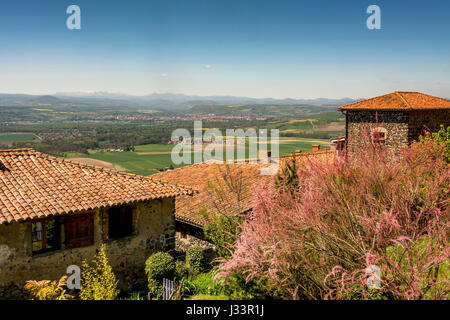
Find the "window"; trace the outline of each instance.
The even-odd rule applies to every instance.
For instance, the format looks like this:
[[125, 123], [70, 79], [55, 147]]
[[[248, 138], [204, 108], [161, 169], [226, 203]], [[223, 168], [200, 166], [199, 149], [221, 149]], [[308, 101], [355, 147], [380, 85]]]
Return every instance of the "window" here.
[[375, 128], [373, 131], [373, 141], [376, 143], [383, 144], [383, 145], [385, 144], [387, 132], [385, 128], [378, 127], [380, 128]]
[[65, 226], [66, 246], [67, 249], [77, 248], [82, 247], [89, 246], [94, 244], [94, 218], [92, 214], [88, 214], [90, 215], [73, 216], [66, 218]]
[[53, 219], [45, 219], [47, 220], [42, 220], [32, 223], [32, 253], [37, 254], [60, 249], [60, 225], [59, 220]]
[[125, 237], [131, 235], [133, 230], [133, 226], [132, 207], [128, 206], [119, 206], [108, 209], [109, 223], [109, 238], [118, 238]]

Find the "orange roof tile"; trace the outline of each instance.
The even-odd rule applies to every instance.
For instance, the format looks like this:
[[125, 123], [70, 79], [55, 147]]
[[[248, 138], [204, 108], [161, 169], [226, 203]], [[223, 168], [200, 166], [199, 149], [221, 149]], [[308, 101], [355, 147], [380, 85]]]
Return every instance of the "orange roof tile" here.
[[192, 195], [194, 191], [188, 187], [179, 186], [132, 174], [122, 173], [112, 170], [58, 158], [28, 149], [18, 149], [14, 150], [0, 150], [0, 224], [16, 221], [21, 221], [115, 205], [181, 195]]
[[230, 171], [232, 175], [242, 177], [243, 190], [241, 195], [242, 199], [238, 202], [229, 191], [221, 195], [222, 199], [218, 200], [216, 195], [211, 192], [209, 185], [223, 182], [222, 175], [226, 170], [226, 164], [222, 164], [207, 162], [199, 164], [195, 164], [160, 173], [150, 176], [172, 183], [180, 183], [198, 189], [199, 193], [192, 197], [181, 196], [177, 198], [175, 215], [177, 220], [186, 222], [202, 227], [208, 222], [206, 217], [200, 213], [201, 208], [211, 212], [226, 212], [230, 214], [237, 214], [242, 213], [251, 209], [251, 202], [253, 201], [252, 186], [266, 180], [271, 178], [271, 176], [260, 174], [260, 169], [269, 164], [255, 163], [235, 164], [229, 165]]
[[450, 100], [429, 95], [417, 92], [399, 92], [395, 92], [380, 96], [357, 102], [339, 107], [340, 110], [421, 110], [444, 109], [450, 109]]

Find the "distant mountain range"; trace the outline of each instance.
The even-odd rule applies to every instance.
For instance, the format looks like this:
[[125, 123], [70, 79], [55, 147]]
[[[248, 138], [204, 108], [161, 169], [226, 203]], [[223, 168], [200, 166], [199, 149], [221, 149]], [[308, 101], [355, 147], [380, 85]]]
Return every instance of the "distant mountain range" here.
[[312, 99], [292, 99], [256, 98], [229, 96], [202, 96], [178, 94], [167, 93], [163, 94], [155, 93], [143, 96], [137, 96], [104, 92], [73, 92], [71, 93], [57, 93], [53, 95], [37, 95], [15, 94], [0, 94], [0, 106], [15, 106], [19, 107], [52, 105], [57, 106], [85, 106], [87, 105], [127, 107], [132, 108], [164, 109], [170, 111], [185, 111], [195, 106], [204, 105], [277, 105], [283, 106], [288, 105], [327, 106], [335, 106], [348, 104], [362, 99], [347, 98], [335, 99], [322, 98]]

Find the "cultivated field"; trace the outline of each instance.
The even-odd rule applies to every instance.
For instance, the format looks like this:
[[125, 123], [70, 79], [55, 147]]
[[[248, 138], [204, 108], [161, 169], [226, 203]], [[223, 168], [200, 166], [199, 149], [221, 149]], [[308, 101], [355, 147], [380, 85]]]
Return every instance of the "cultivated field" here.
[[126, 169], [117, 164], [115, 164], [108, 162], [95, 159], [91, 158], [83, 158], [79, 157], [81, 158], [70, 158], [70, 160], [78, 162], [89, 165], [93, 165], [96, 166], [110, 169], [114, 169], [118, 171], [126, 171]]
[[[69, 154], [68, 158], [82, 162], [137, 174], [142, 175], [151, 175], [171, 166], [175, 168], [185, 165], [174, 165], [171, 159], [171, 151], [175, 145], [155, 144], [135, 146], [135, 152], [102, 152], [90, 151], [89, 155], [74, 154]], [[313, 144], [319, 144], [323, 147], [329, 147], [330, 143], [329, 140], [300, 138], [280, 138], [279, 150], [281, 155], [286, 155], [297, 150], [310, 151]], [[248, 146], [245, 146], [245, 157], [248, 158]], [[194, 154], [191, 153], [192, 163]], [[234, 157], [237, 158], [236, 152]]]
[[32, 141], [38, 139], [38, 138], [35, 134], [31, 133], [1, 133], [0, 136], [0, 144], [6, 145], [10, 145], [14, 142]]

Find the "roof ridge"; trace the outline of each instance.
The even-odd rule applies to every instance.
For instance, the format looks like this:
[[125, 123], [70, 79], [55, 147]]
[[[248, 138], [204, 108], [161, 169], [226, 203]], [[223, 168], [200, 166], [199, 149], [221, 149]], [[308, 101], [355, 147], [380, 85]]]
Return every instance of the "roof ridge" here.
[[401, 110], [405, 111], [420, 110], [439, 110], [443, 109], [446, 110], [450, 109], [450, 100], [445, 98], [438, 97], [415, 91], [397, 91], [399, 90], [386, 94], [359, 101], [354, 102], [350, 104], [344, 105], [338, 107], [339, 111], [352, 110]]
[[19, 148], [15, 149], [0, 149], [0, 153], [11, 152], [11, 153], [16, 152], [22, 152], [26, 151], [37, 152], [32, 148]]
[[434, 99], [438, 99], [446, 101], [450, 101], [450, 100], [445, 98], [441, 97], [434, 96], [429, 94], [416, 91], [412, 92], [404, 91], [399, 91], [399, 93], [414, 94], [422, 95], [423, 96], [430, 97]]
[[[412, 107], [411, 106], [407, 101], [402, 95], [399, 91], [395, 91], [395, 94], [400, 97], [401, 100], [405, 103], [408, 108], [412, 110]], [[410, 93], [414, 93], [412, 92], [407, 92]]]
[[51, 155], [38, 151], [32, 148], [20, 148], [16, 149], [8, 149], [0, 150], [0, 155], [3, 153], [9, 153], [18, 154], [26, 152], [30, 155], [32, 155], [51, 160], [60, 162], [61, 163], [68, 163], [75, 166], [82, 168], [88, 168], [100, 171], [108, 172], [112, 174], [119, 175], [123, 175], [135, 179], [142, 180], [146, 177], [126, 172], [121, 172], [117, 170], [98, 166], [84, 163], [73, 160], [69, 158], [64, 158]]
[[107, 168], [91, 164], [83, 163], [76, 160], [72, 160], [69, 158], [64, 158], [54, 157], [55, 160], [63, 162], [66, 162], [79, 167], [84, 168], [90, 168], [95, 169], [101, 171], [108, 172], [117, 175], [123, 175], [132, 178], [136, 178], [140, 180], [141, 180], [147, 177], [139, 175], [132, 173], [119, 171], [115, 169]]
[[356, 101], [352, 103], [337, 107], [339, 108], [339, 109], [343, 107], [345, 107], [352, 106], [352, 105], [367, 101], [370, 101], [375, 99], [378, 98], [391, 95], [395, 93], [396, 92], [392, 92], [390, 93], [384, 94], [380, 96], [377, 96], [373, 97], [358, 101]]

